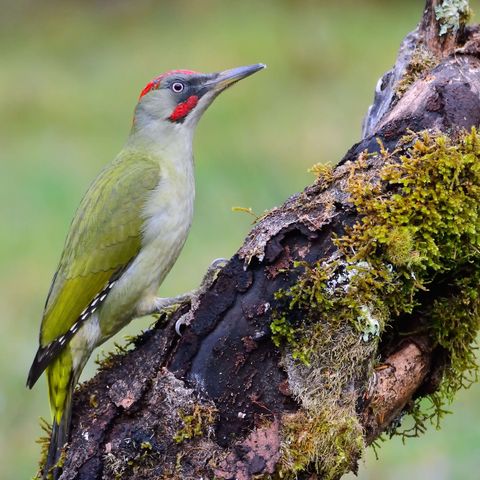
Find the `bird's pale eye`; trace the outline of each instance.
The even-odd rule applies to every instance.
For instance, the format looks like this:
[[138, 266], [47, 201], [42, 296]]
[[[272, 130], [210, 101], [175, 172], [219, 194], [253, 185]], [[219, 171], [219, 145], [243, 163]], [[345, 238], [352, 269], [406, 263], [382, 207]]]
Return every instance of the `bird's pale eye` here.
[[176, 93], [181, 93], [184, 89], [185, 87], [183, 83], [181, 82], [174, 82], [171, 86], [172, 91]]

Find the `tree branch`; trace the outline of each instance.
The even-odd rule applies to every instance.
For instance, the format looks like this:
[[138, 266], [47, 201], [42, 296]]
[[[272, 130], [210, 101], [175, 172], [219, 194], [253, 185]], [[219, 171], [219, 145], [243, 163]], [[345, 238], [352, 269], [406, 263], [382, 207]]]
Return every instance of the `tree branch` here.
[[[425, 313], [445, 291], [449, 276], [436, 279], [420, 302], [421, 308], [391, 321], [420, 325], [422, 333], [406, 336], [383, 336], [381, 342], [360, 336], [351, 325], [332, 324], [322, 331], [322, 345], [314, 355], [319, 361], [304, 366], [292, 358], [292, 345], [277, 349], [271, 338], [272, 313], [281, 311], [282, 303], [276, 293], [297, 286], [305, 270], [297, 265], [333, 264], [344, 261], [336, 239], [361, 218], [351, 198], [350, 184], [362, 157], [361, 175], [375, 180], [385, 163], [384, 150], [394, 151], [409, 130], [437, 129], [443, 131], [480, 125], [480, 55], [475, 30], [461, 27], [438, 37], [440, 26], [434, 12], [440, 1], [428, 1], [420, 26], [404, 40], [395, 67], [382, 78], [364, 125], [364, 138], [353, 146], [335, 169], [261, 219], [191, 312], [192, 322], [181, 338], [174, 333], [175, 321], [190, 308], [187, 304], [138, 338], [130, 351], [109, 358], [96, 376], [77, 391], [74, 398], [73, 429], [61, 479], [129, 478], [238, 479], [269, 478], [281, 471], [286, 478], [317, 473], [320, 478], [340, 478], [343, 473], [355, 469], [364, 443], [371, 443], [397, 418], [414, 398], [436, 390], [448, 359], [425, 327], [431, 319]], [[419, 62], [418, 49], [426, 63], [412, 71], [412, 63]], [[289, 322], [295, 323], [295, 312], [290, 312]], [[361, 156], [365, 149], [378, 155]], [[380, 365], [374, 364], [377, 357], [383, 359]], [[339, 461], [338, 450], [346, 457]]]

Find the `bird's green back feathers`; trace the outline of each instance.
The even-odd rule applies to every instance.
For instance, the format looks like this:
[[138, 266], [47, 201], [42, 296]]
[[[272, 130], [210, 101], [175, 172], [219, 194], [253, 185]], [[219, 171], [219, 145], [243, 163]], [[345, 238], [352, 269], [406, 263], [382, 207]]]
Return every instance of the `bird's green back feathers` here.
[[159, 161], [134, 152], [125, 152], [103, 170], [89, 188], [80, 205], [71, 224], [59, 265], [46, 303], [40, 334], [40, 345], [44, 347], [61, 335], [65, 334], [92, 300], [105, 286], [113, 275], [126, 267], [137, 254], [141, 246], [143, 218], [142, 211], [149, 194], [158, 184], [160, 176]]

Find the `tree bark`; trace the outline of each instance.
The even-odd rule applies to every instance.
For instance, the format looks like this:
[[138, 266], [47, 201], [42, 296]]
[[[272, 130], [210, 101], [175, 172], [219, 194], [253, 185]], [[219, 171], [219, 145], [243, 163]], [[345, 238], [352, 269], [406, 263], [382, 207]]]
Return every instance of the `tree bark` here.
[[[480, 36], [477, 28], [468, 28], [463, 24], [441, 36], [434, 8], [443, 2], [432, 0], [427, 2], [421, 23], [403, 42], [394, 68], [379, 80], [374, 102], [365, 119], [362, 140], [351, 148], [335, 169], [328, 184], [318, 181], [267, 214], [255, 225], [242, 246], [190, 310], [191, 323], [180, 338], [174, 331], [175, 321], [191, 307], [185, 304], [167, 319], [165, 314], [153, 328], [135, 340], [133, 349], [110, 358], [95, 377], [80, 387], [74, 395], [72, 431], [61, 480], [115, 478], [244, 479], [277, 478], [285, 443], [284, 421], [302, 411], [302, 402], [292, 390], [284, 348], [277, 348], [272, 341], [270, 329], [271, 316], [278, 304], [275, 293], [297, 283], [301, 270], [295, 267], [299, 261], [311, 264], [338, 254], [333, 238], [360, 219], [345, 188], [354, 164], [364, 150], [379, 152], [381, 147], [393, 151], [401, 138], [409, 131], [467, 129], [480, 124]], [[429, 335], [414, 334], [364, 349], [365, 359], [356, 359], [349, 390], [355, 401], [356, 412], [365, 443], [372, 443], [405, 409], [411, 400], [437, 388], [439, 372], [444, 364], [442, 353]], [[298, 478], [339, 478], [341, 474], [327, 475], [321, 464], [307, 466], [297, 473]], [[427, 68], [412, 73], [412, 65], [419, 50], [428, 56]], [[378, 158], [368, 163], [369, 174], [375, 176], [383, 164]], [[365, 365], [378, 356], [382, 361], [373, 374]], [[353, 458], [343, 471], [355, 470], [357, 458]], [[436, 292], [432, 286], [426, 302], [434, 303]], [[410, 75], [400, 94], [397, 86]], [[422, 312], [414, 311], [412, 315], [421, 319]]]

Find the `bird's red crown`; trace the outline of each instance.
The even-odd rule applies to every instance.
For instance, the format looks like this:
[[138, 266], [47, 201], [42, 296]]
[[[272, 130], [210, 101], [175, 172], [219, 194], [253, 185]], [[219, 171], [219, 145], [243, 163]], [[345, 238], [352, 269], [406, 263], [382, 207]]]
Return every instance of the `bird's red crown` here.
[[197, 73], [199, 72], [188, 70], [172, 70], [160, 75], [149, 82], [143, 89], [140, 94], [139, 99], [140, 99], [149, 92], [158, 88], [161, 82], [165, 77], [176, 74], [182, 74], [189, 75]]

